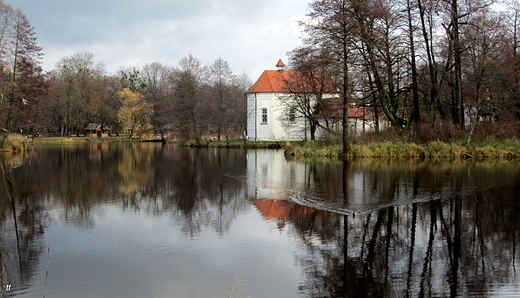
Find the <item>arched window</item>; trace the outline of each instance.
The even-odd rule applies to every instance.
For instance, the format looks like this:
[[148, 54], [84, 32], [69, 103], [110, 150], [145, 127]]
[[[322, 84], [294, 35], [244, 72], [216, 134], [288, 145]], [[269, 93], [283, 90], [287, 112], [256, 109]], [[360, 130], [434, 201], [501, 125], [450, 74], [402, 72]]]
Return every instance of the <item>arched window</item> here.
[[262, 108], [262, 124], [267, 124], [268, 119], [267, 114], [267, 108]]
[[295, 108], [290, 108], [289, 113], [289, 122], [293, 123], [294, 121], [295, 123], [295, 117], [296, 119], [295, 112]]

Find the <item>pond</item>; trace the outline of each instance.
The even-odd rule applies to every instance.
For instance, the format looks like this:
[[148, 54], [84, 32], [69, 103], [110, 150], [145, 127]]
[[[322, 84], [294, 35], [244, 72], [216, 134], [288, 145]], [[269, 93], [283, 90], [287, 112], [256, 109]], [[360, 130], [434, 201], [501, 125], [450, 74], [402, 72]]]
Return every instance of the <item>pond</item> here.
[[282, 150], [199, 149], [151, 143], [126, 144], [93, 143], [84, 145], [43, 145], [33, 152], [16, 155], [0, 154], [3, 178], [0, 184], [0, 291], [4, 297], [385, 297], [520, 297], [520, 248], [520, 168], [518, 162], [505, 161], [485, 162], [476, 161], [396, 162], [385, 160], [332, 161], [290, 159], [285, 157]]

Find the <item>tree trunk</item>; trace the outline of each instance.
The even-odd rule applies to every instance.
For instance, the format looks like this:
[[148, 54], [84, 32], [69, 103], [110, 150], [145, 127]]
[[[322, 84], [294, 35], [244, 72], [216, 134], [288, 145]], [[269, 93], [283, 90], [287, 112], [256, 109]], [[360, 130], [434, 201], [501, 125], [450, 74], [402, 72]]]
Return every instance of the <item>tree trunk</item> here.
[[453, 120], [454, 124], [457, 124], [464, 128], [464, 104], [462, 96], [462, 50], [460, 42], [459, 29], [458, 0], [452, 0], [451, 5], [451, 20], [452, 24], [451, 37], [453, 44], [454, 65], [453, 90], [454, 119]]
[[435, 110], [438, 111], [441, 119], [445, 119], [446, 115], [440, 101], [440, 97], [438, 76], [438, 72], [436, 66], [435, 58], [432, 52], [432, 47], [430, 38], [431, 34], [431, 28], [428, 30], [425, 19], [425, 11], [422, 2], [424, 0], [417, 0], [421, 22], [422, 35], [423, 35], [427, 59], [429, 75], [430, 85], [431, 118], [432, 126], [435, 122]]
[[411, 5], [410, 0], [407, 0], [407, 7], [408, 23], [409, 31], [410, 51], [412, 83], [413, 108], [412, 119], [413, 123], [417, 125], [420, 124], [421, 120], [420, 110], [419, 103], [418, 80], [417, 78], [418, 76], [416, 64], [415, 50], [414, 39], [413, 33], [414, 33], [412, 21]]

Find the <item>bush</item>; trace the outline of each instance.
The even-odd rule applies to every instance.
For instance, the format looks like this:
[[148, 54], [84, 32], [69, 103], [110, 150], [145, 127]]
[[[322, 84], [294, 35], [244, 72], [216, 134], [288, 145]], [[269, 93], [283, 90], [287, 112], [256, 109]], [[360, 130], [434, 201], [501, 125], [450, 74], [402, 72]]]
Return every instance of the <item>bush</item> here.
[[17, 152], [31, 150], [33, 149], [33, 146], [31, 146], [31, 139], [29, 139], [19, 134], [11, 134], [7, 135], [4, 135], [0, 136], [1, 139], [0, 144], [0, 150], [2, 151], [13, 152]]

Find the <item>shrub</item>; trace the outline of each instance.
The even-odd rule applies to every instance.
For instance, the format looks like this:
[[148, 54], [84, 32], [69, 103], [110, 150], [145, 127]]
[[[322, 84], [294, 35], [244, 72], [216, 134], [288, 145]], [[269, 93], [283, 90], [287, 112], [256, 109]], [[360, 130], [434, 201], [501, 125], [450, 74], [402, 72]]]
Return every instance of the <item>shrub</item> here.
[[19, 134], [10, 134], [8, 135], [4, 135], [0, 137], [1, 138], [2, 138], [0, 142], [0, 150], [3, 151], [16, 152], [23, 151], [32, 150], [33, 148], [30, 143], [31, 140]]

